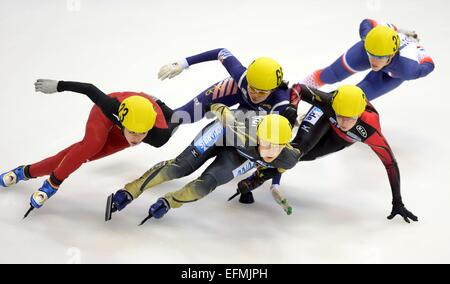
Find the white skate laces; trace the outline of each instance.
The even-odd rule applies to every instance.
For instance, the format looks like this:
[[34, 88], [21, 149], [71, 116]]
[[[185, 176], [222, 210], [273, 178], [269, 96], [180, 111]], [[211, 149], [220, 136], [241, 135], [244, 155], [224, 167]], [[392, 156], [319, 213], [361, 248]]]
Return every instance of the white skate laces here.
[[12, 171], [10, 172], [9, 172], [3, 176], [3, 182], [6, 187], [9, 187], [16, 184], [17, 182], [17, 175]]

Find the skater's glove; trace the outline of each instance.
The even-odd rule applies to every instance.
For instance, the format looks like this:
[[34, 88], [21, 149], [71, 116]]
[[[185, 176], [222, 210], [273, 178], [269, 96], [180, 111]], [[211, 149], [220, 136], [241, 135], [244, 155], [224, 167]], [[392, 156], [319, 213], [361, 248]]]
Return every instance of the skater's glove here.
[[233, 199], [238, 195], [241, 194], [246, 194], [254, 190], [262, 185], [268, 180], [273, 178], [279, 173], [278, 169], [268, 168], [259, 168], [253, 175], [239, 182], [236, 194], [229, 198], [229, 201]]
[[275, 200], [277, 204], [279, 204], [286, 213], [287, 215], [291, 215], [293, 210], [288, 201], [281, 193], [280, 190], [280, 186], [278, 185], [272, 185], [271, 187], [271, 191], [273, 199]]
[[398, 29], [398, 32], [401, 33], [405, 35], [411, 40], [417, 43], [421, 42], [420, 41], [420, 40], [417, 33], [414, 31], [407, 30], [403, 29]]
[[217, 117], [220, 122], [225, 126], [230, 126], [230, 127], [236, 124], [237, 123], [239, 123], [235, 118], [232, 111], [225, 105], [220, 103], [213, 103], [213, 104], [206, 106], [206, 110], [207, 116], [208, 118], [212, 118]]
[[238, 185], [237, 192], [241, 194], [245, 194], [251, 192], [262, 184], [259, 179], [258, 179], [254, 177], [250, 177], [239, 182]]
[[238, 187], [235, 194], [231, 196], [228, 200], [229, 201], [240, 195], [244, 195], [248, 194], [252, 191], [260, 186], [264, 183], [264, 181], [258, 177], [256, 173], [251, 176], [243, 180], [238, 183]]
[[257, 170], [253, 175], [243, 180], [238, 183], [238, 191], [242, 194], [247, 193], [254, 190], [262, 185], [268, 180], [273, 178], [279, 173], [278, 169], [272, 168], [267, 168], [261, 167], [257, 169]]
[[300, 83], [297, 83], [292, 86], [290, 90], [290, 104], [297, 109], [299, 104], [300, 103], [302, 99], [301, 94], [301, 88], [302, 90]]
[[35, 91], [37, 92], [41, 92], [47, 94], [52, 94], [58, 92], [57, 88], [58, 84], [58, 81], [54, 80], [42, 79], [38, 79], [35, 83]]
[[167, 79], [167, 78], [171, 79], [180, 74], [183, 70], [188, 68], [189, 66], [186, 60], [184, 59], [177, 62], [170, 64], [164, 65], [164, 66], [160, 68], [160, 70], [158, 74], [158, 79], [163, 80]]
[[215, 113], [213, 112], [212, 111], [211, 106], [212, 108], [212, 104], [206, 104], [204, 109], [205, 115], [206, 118], [209, 119], [215, 119], [216, 117]]
[[410, 219], [415, 222], [419, 221], [418, 220], [418, 217], [406, 209], [406, 208], [402, 202], [393, 201], [393, 205], [391, 215], [390, 214], [387, 218], [390, 220], [392, 220], [396, 215], [400, 215], [406, 221], [404, 222], [410, 223]]
[[294, 105], [290, 104], [291, 105], [288, 105], [281, 115], [285, 117], [290, 123], [292, 128], [294, 126], [297, 120], [298, 115], [297, 113], [297, 109]]

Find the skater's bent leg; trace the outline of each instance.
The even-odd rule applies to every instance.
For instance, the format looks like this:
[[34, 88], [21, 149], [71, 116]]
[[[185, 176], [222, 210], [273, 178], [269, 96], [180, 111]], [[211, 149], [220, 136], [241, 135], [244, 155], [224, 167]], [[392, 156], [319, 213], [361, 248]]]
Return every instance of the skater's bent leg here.
[[355, 73], [366, 70], [370, 68], [370, 64], [364, 46], [364, 42], [358, 42], [353, 46], [344, 54], [340, 57], [332, 64], [326, 68], [321, 71], [320, 75], [320, 79], [323, 83], [327, 84], [331, 84], [342, 81], [350, 76]]
[[69, 151], [75, 147], [75, 146], [80, 143], [77, 143], [63, 150], [54, 156], [33, 164], [28, 167], [30, 178], [35, 178], [50, 175], [58, 166], [62, 161]]
[[89, 161], [95, 161], [114, 154], [123, 150], [129, 147], [130, 147], [130, 145], [122, 134], [120, 130], [116, 130], [118, 131], [111, 131], [111, 132], [108, 137], [104, 146], [99, 152], [89, 159]]
[[202, 198], [207, 195], [218, 186], [217, 181], [215, 177], [209, 174], [204, 174], [199, 178], [190, 183], [178, 191], [169, 193], [164, 196], [164, 197], [168, 202], [171, 208], [179, 208], [184, 204], [194, 202]]
[[82, 141], [78, 142], [67, 148], [63, 150], [54, 156], [43, 160], [37, 163], [30, 165], [29, 169], [29, 173], [31, 177], [36, 177], [47, 176], [53, 173], [57, 168], [61, 166], [62, 162], [65, 161], [66, 157], [69, 153], [75, 149], [79, 148], [82, 144], [86, 144], [88, 140], [95, 140], [100, 141], [96, 144], [102, 145], [97, 147], [97, 153], [103, 147], [104, 143], [102, 144], [101, 140], [106, 141], [106, 136], [107, 138], [112, 123], [103, 115], [99, 109], [94, 107], [91, 111], [87, 122], [86, 127], [85, 136]]
[[348, 142], [339, 137], [331, 127], [320, 140], [313, 149], [304, 155], [299, 161], [312, 161], [316, 159], [321, 158], [330, 154], [338, 152], [354, 144], [349, 142]]
[[238, 172], [245, 173], [245, 171], [239, 171], [244, 168], [245, 168], [248, 161], [237, 153], [235, 149], [229, 148], [222, 148], [214, 161], [199, 178], [191, 182], [181, 189], [175, 192], [168, 193], [164, 197], [168, 202], [171, 208], [179, 208], [184, 204], [194, 202], [204, 197], [213, 191], [218, 187], [227, 183], [234, 179]]
[[111, 130], [112, 124], [101, 112], [98, 108], [93, 108], [86, 125], [85, 135], [82, 141], [73, 146], [67, 153], [59, 165], [54, 170], [51, 176], [55, 180], [61, 183], [80, 167], [83, 163], [87, 162], [104, 148]]
[[126, 185], [125, 190], [129, 192], [134, 199], [138, 198], [144, 191], [163, 183], [190, 175], [203, 165], [212, 155], [214, 149], [209, 150], [201, 155], [197, 156], [193, 154], [194, 146], [191, 145], [187, 148], [175, 159], [166, 161], [159, 163], [146, 172], [145, 174], [138, 179]]
[[401, 85], [404, 81], [403, 79], [393, 78], [387, 74], [383, 72], [377, 72], [371, 71], [357, 86], [361, 88], [364, 92], [368, 100], [371, 101], [391, 91]]

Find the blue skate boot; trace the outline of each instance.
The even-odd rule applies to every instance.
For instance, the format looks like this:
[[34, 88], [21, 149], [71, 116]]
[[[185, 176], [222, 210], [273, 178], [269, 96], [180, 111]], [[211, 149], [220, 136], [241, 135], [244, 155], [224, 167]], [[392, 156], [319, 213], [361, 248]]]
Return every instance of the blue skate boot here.
[[150, 219], [154, 217], [156, 219], [160, 219], [164, 217], [166, 213], [170, 210], [170, 206], [168, 201], [164, 198], [159, 198], [161, 199], [158, 199], [156, 203], [155, 203], [150, 206], [148, 216], [141, 222], [139, 226], [141, 226], [145, 223]]
[[43, 184], [41, 188], [34, 193], [33, 194], [30, 199], [30, 208], [26, 213], [24, 216], [24, 219], [28, 217], [28, 216], [34, 209], [38, 209], [42, 207], [46, 201], [56, 194], [59, 188], [59, 187], [54, 185], [48, 180], [46, 180]]
[[127, 191], [123, 189], [121, 189], [114, 194], [110, 195], [107, 200], [105, 215], [105, 221], [109, 221], [112, 217], [112, 213], [114, 213], [118, 211], [121, 211], [134, 200], [131, 194]]
[[37, 209], [41, 208], [47, 200], [51, 198], [58, 191], [58, 187], [55, 186], [51, 184], [49, 180], [46, 180], [40, 189], [34, 193], [31, 197], [30, 202], [31, 206]]
[[29, 179], [30, 178], [26, 176], [25, 171], [26, 166], [20, 166], [8, 172], [4, 173], [0, 175], [0, 186], [5, 187], [9, 187], [18, 183], [21, 181], [25, 181]]

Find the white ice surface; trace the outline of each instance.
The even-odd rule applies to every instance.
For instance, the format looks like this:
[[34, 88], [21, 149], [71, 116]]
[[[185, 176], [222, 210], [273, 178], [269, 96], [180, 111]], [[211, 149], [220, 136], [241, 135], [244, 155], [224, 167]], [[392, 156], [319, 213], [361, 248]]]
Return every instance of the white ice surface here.
[[[405, 0], [284, 1], [260, 0], [245, 1], [89, 0], [0, 0], [0, 88], [1, 108], [0, 171], [4, 172], [20, 164], [36, 162], [82, 139], [86, 119], [92, 104], [85, 96], [72, 93], [44, 95], [34, 93], [34, 79], [45, 78], [91, 82], [106, 92], [123, 91], [143, 91], [159, 97], [171, 106], [178, 107], [227, 74], [218, 61], [194, 66], [175, 79], [161, 82], [155, 78], [160, 66], [181, 58], [219, 47], [228, 47], [246, 66], [257, 56], [272, 56], [282, 63], [287, 80], [296, 81], [315, 69], [327, 66], [358, 40], [358, 26], [363, 18], [373, 18], [392, 22], [401, 27], [416, 30], [437, 66], [429, 77], [407, 83], [374, 102], [382, 117], [383, 130], [394, 150], [401, 169], [403, 198], [407, 207], [420, 217], [420, 223], [406, 224], [399, 217], [389, 222], [391, 194], [384, 166], [366, 145], [358, 145], [318, 161], [301, 164], [285, 175], [282, 189], [294, 207], [294, 214], [287, 217], [272, 200], [267, 186], [255, 194], [257, 202], [249, 206], [225, 200], [235, 192], [236, 181], [220, 188], [203, 200], [172, 211], [162, 220], [153, 220], [143, 227], [136, 226], [146, 214], [148, 206], [166, 192], [176, 190], [199, 175], [200, 171], [190, 177], [164, 184], [147, 193], [109, 223], [102, 222], [106, 196], [137, 177], [155, 163], [174, 157], [184, 149], [206, 121], [182, 128], [164, 148], [157, 150], [147, 146], [139, 146], [103, 160], [85, 165], [66, 181], [58, 194], [26, 220], [21, 219], [28, 207], [29, 196], [42, 184], [43, 179], [34, 180], [0, 192], [0, 263], [120, 263], [378, 263], [446, 263], [450, 262], [450, 212], [449, 97], [448, 90], [450, 27], [448, 23], [449, 2], [444, 0], [417, 1]], [[364, 74], [358, 74], [345, 82], [357, 83]]]

